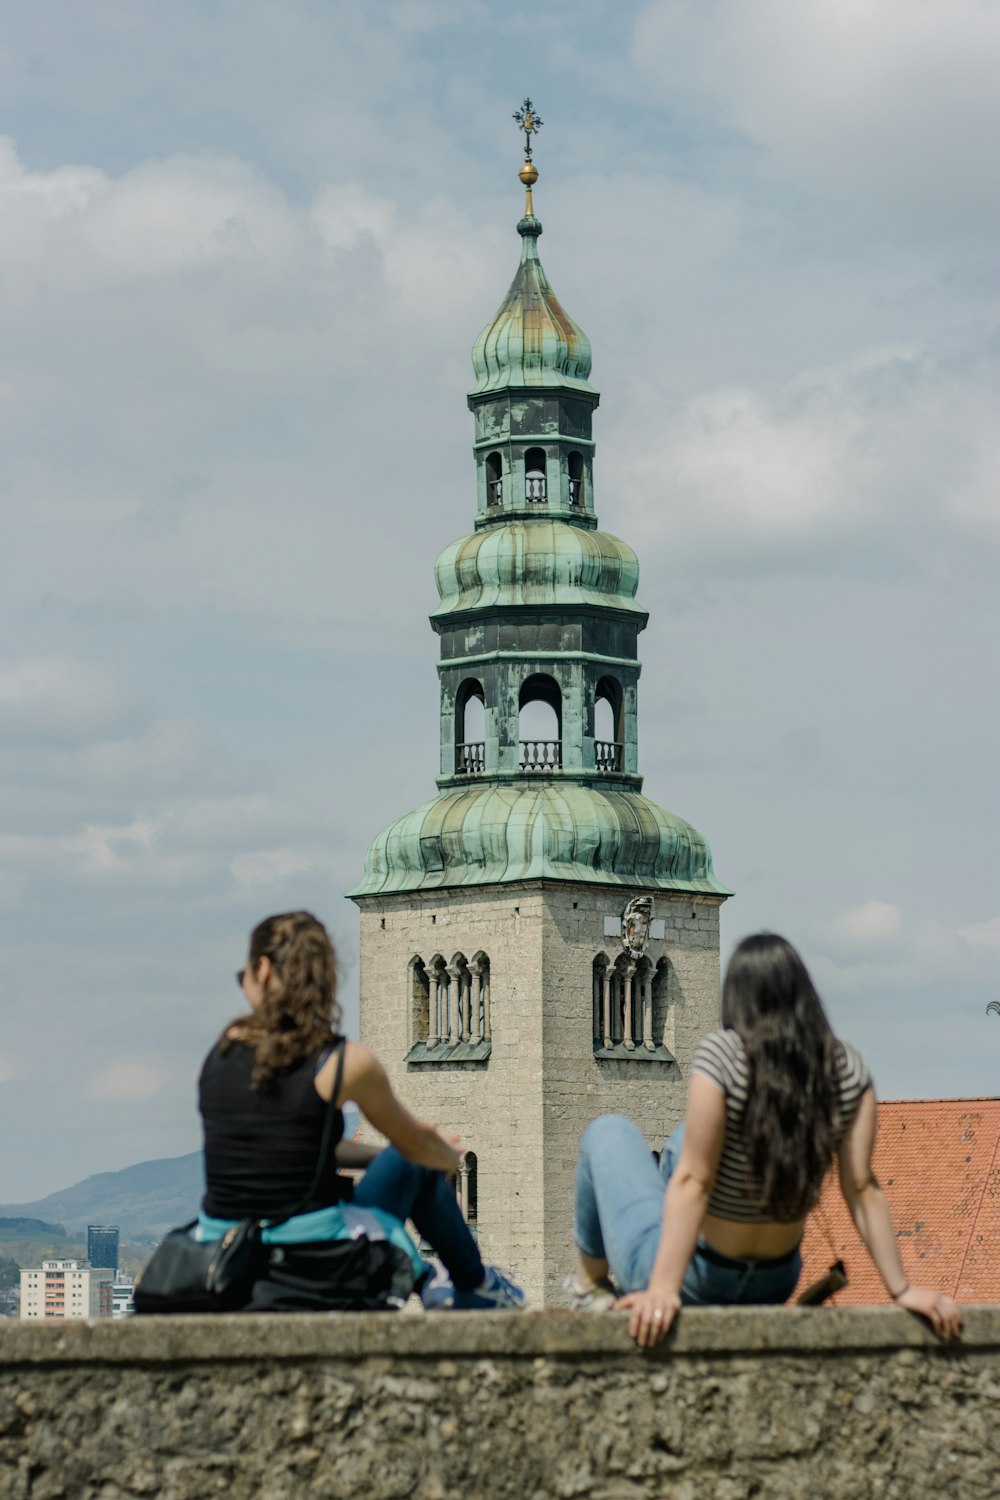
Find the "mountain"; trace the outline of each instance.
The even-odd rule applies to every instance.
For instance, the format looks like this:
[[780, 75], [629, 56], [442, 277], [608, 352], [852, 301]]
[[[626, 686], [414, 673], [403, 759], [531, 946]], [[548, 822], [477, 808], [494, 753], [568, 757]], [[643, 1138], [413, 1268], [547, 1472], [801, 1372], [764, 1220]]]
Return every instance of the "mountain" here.
[[29, 1217], [57, 1223], [70, 1233], [84, 1231], [89, 1223], [117, 1224], [125, 1236], [158, 1237], [171, 1227], [194, 1218], [204, 1189], [201, 1152], [179, 1157], [142, 1162], [116, 1172], [99, 1173], [33, 1203], [0, 1205], [0, 1219]]

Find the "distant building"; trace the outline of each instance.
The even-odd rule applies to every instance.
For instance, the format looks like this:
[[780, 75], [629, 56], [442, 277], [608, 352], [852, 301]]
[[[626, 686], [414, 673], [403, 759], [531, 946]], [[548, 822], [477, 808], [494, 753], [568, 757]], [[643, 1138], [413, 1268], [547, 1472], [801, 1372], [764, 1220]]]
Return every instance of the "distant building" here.
[[[906, 1278], [971, 1303], [1000, 1303], [1000, 1098], [958, 1098], [954, 1099], [885, 1101], [878, 1105], [878, 1131], [873, 1161], [874, 1171], [888, 1203]], [[803, 1244], [802, 1288], [821, 1276], [835, 1259], [843, 1259], [849, 1285], [831, 1299], [836, 1305], [887, 1304], [890, 1299], [843, 1202], [835, 1169], [825, 1181], [819, 1204], [809, 1218]]]
[[20, 1320], [85, 1319], [112, 1316], [113, 1304], [112, 1286], [114, 1275], [110, 1269], [85, 1267], [78, 1260], [45, 1260], [39, 1269], [21, 1270], [21, 1277]]
[[112, 1288], [112, 1317], [117, 1318], [129, 1316], [134, 1313], [134, 1278], [126, 1273], [117, 1273]]
[[119, 1246], [119, 1226], [87, 1225], [87, 1259], [91, 1267], [115, 1270], [118, 1266]]

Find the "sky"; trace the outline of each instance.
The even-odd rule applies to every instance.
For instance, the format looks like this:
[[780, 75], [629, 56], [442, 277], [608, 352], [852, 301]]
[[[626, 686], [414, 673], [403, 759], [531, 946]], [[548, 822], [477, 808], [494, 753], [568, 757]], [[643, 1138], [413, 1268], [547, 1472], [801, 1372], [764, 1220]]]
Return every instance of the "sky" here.
[[863, 1050], [883, 1097], [997, 1094], [1000, 1072], [999, 978], [997, 556], [1000, 539], [1000, 4], [995, 0], [553, 0], [523, 8], [506, 0], [90, 0], [8, 0], [0, 46], [0, 486], [4, 518], [0, 597], [0, 1203], [32, 1199], [92, 1173], [198, 1148], [194, 1085], [202, 1055], [240, 1004], [233, 980], [252, 924], [270, 911], [309, 906], [335, 935], [348, 1024], [357, 1026], [357, 911], [344, 899], [379, 828], [434, 793], [438, 720], [433, 560], [474, 516], [470, 347], [504, 296], [518, 259], [520, 139], [510, 114], [530, 93], [544, 121], [535, 149], [542, 260], [561, 301], [594, 345], [597, 514], [638, 551], [649, 628], [641, 639], [640, 758], [647, 794], [704, 831], [733, 899], [723, 908], [723, 949], [767, 926], [801, 947], [838, 1030]]

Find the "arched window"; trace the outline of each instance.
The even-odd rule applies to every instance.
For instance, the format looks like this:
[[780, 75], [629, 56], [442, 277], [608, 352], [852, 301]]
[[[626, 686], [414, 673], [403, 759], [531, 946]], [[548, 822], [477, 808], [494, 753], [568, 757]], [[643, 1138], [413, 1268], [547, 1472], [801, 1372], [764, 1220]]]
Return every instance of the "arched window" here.
[[476, 1152], [466, 1151], [457, 1175], [456, 1186], [459, 1205], [470, 1228], [475, 1232], [478, 1220], [478, 1164]]
[[499, 452], [493, 452], [487, 455], [485, 462], [487, 493], [487, 505], [492, 506], [500, 506], [502, 502], [502, 491], [503, 487], [502, 472], [502, 460]]
[[419, 956], [413, 956], [408, 966], [408, 991], [410, 1003], [411, 1027], [411, 1034], [414, 1041], [427, 1041], [429, 1033], [430, 1011], [429, 1012], [430, 980], [422, 960]]
[[574, 451], [569, 454], [567, 462], [569, 497], [569, 505], [582, 507], [584, 499], [584, 467], [582, 455], [578, 451]]
[[673, 1052], [675, 1043], [673, 1023], [674, 1015], [670, 1002], [670, 967], [666, 957], [661, 957], [656, 965], [652, 980], [653, 1037], [656, 1044], [664, 1046], [668, 1051]]
[[459, 687], [455, 703], [456, 774], [481, 774], [485, 769], [485, 716], [484, 691], [481, 683], [475, 679], [466, 679]]
[[623, 695], [620, 683], [612, 677], [603, 677], [598, 682], [595, 693], [594, 716], [595, 765], [597, 771], [620, 772], [623, 768]]
[[428, 1030], [426, 1041], [428, 1047], [436, 1046], [442, 1041], [447, 1042], [450, 1034], [449, 999], [450, 978], [447, 966], [442, 955], [436, 954], [426, 968], [429, 989], [428, 1010]]
[[522, 685], [519, 697], [519, 768], [524, 773], [550, 772], [561, 767], [561, 691], [556, 680], [546, 674], [532, 674]]
[[633, 984], [633, 1003], [634, 1015], [633, 1038], [636, 1045], [641, 1045], [648, 1051], [653, 1051], [660, 1040], [654, 1033], [654, 1007], [653, 998], [654, 968], [648, 956], [644, 956], [636, 962]]
[[407, 964], [407, 994], [411, 1012], [411, 1043], [407, 1056], [407, 1064], [415, 1066], [453, 1066], [464, 1062], [477, 1067], [485, 1064], [491, 1053], [492, 1028], [489, 955], [478, 949], [470, 961], [459, 950], [448, 962], [440, 952], [426, 962], [416, 955]]
[[471, 979], [469, 1017], [468, 1025], [470, 1042], [474, 1045], [485, 1042], [490, 1042], [492, 1033], [491, 1012], [490, 959], [481, 949], [473, 957], [468, 966]]
[[608, 983], [609, 959], [605, 953], [599, 953], [593, 962], [593, 1040], [595, 1050], [603, 1046], [611, 1047], [610, 1017], [610, 991]]
[[447, 968], [449, 979], [449, 1030], [447, 1038], [453, 1045], [469, 1041], [469, 1019], [471, 1007], [471, 977], [465, 955], [458, 951], [453, 957]]
[[544, 450], [537, 448], [532, 448], [526, 451], [524, 459], [525, 471], [525, 499], [528, 504], [545, 502], [546, 498], [546, 456]]

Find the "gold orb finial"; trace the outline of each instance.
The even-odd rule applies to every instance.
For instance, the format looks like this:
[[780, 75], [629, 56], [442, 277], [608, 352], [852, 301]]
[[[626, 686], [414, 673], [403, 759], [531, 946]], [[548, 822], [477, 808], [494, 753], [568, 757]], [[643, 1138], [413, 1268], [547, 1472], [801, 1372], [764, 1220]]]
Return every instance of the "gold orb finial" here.
[[513, 118], [525, 135], [525, 159], [518, 175], [526, 190], [525, 217], [533, 217], [532, 188], [538, 177], [538, 172], [532, 160], [532, 136], [542, 127], [543, 121], [537, 113], [530, 97], [526, 97], [521, 108], [514, 112]]

